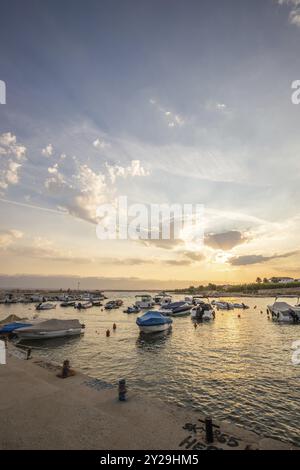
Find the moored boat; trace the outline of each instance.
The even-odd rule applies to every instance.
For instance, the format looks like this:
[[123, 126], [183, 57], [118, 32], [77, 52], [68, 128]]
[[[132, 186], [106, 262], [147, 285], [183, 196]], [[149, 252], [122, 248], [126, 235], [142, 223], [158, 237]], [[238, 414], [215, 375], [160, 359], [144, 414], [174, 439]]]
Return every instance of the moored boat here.
[[129, 306], [125, 311], [124, 309], [124, 313], [130, 314], [131, 313], [139, 313], [141, 309], [135, 305], [131, 306]]
[[117, 301], [113, 300], [110, 301], [105, 304], [105, 309], [107, 310], [118, 309], [120, 306]]
[[44, 302], [41, 302], [43, 303], [39, 303], [36, 307], [36, 310], [49, 310], [54, 309], [56, 308], [56, 304]]
[[185, 316], [189, 315], [192, 307], [191, 304], [188, 303], [184, 301], [177, 301], [179, 302], [174, 302], [170, 303], [165, 306], [161, 307], [160, 312], [164, 314], [164, 315], [177, 317], [181, 316]]
[[233, 310], [234, 308], [233, 304], [229, 302], [223, 301], [215, 301], [211, 303], [218, 309], [225, 310]]
[[134, 296], [139, 300], [136, 300], [135, 305], [140, 308], [142, 309], [146, 309], [151, 308], [154, 306], [154, 302], [151, 295], [147, 294], [143, 294], [145, 295], [138, 295]]
[[157, 311], [150, 311], [137, 318], [136, 323], [139, 327], [140, 331], [143, 333], [154, 333], [163, 331], [167, 330], [171, 327], [173, 320], [166, 316], [162, 315], [162, 313]]
[[191, 313], [191, 317], [193, 320], [206, 321], [214, 320], [215, 318], [215, 313], [210, 303], [202, 302], [192, 308]]
[[77, 302], [74, 306], [74, 308], [81, 309], [87, 309], [93, 307], [93, 303], [90, 301], [86, 301], [88, 302]]
[[233, 307], [235, 308], [242, 309], [249, 309], [249, 306], [243, 303], [233, 303]]
[[17, 336], [21, 339], [28, 339], [32, 340], [41, 339], [46, 339], [64, 337], [79, 335], [83, 333], [84, 325], [80, 324], [79, 320], [76, 319], [72, 320], [63, 320], [54, 319], [50, 320], [47, 320], [36, 324], [32, 326], [29, 326], [17, 329], [16, 332]]
[[272, 317], [272, 320], [277, 322], [284, 323], [300, 323], [300, 307], [295, 307], [285, 302], [279, 302], [275, 301], [273, 305], [268, 305], [267, 308], [268, 313], [270, 313]]
[[65, 300], [67, 301], [63, 301], [60, 305], [62, 307], [74, 307], [76, 302], [75, 300]]

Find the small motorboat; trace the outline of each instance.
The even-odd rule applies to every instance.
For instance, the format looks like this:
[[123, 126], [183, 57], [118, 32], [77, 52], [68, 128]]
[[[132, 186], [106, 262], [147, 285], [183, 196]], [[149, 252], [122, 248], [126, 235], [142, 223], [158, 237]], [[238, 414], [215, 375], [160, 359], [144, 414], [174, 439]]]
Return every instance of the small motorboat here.
[[76, 302], [75, 300], [65, 300], [67, 301], [63, 301], [60, 305], [62, 307], [74, 307]]
[[99, 300], [92, 300], [93, 307], [94, 306], [98, 306], [99, 307], [103, 305], [101, 301]]
[[235, 308], [242, 309], [249, 309], [249, 306], [243, 303], [233, 303], [233, 307]]
[[108, 310], [117, 309], [121, 306], [116, 302], [118, 301], [112, 300], [108, 302], [105, 305], [105, 309]]
[[133, 313], [139, 313], [141, 309], [138, 306], [134, 305], [133, 306], [129, 306], [125, 311], [124, 309], [124, 313], [130, 314]]
[[162, 294], [156, 294], [155, 296], [154, 294], [153, 300], [155, 304], [160, 304], [161, 300], [162, 300], [163, 296]]
[[56, 308], [56, 304], [44, 302], [39, 303], [36, 307], [36, 310], [49, 310], [54, 309]]
[[194, 320], [203, 321], [207, 321], [214, 320], [215, 318], [215, 313], [210, 303], [201, 302], [201, 303], [193, 307], [191, 311], [191, 318]]
[[230, 310], [234, 309], [234, 307], [232, 303], [219, 301], [215, 301], [213, 304], [217, 309], [226, 310]]
[[16, 333], [19, 338], [26, 340], [26, 339], [35, 340], [55, 338], [73, 336], [82, 334], [84, 329], [84, 325], [80, 324], [79, 320], [76, 319], [72, 320], [63, 320], [53, 319], [51, 320], [47, 320], [36, 324], [32, 326], [27, 326], [16, 330]]
[[271, 314], [273, 321], [284, 323], [300, 323], [300, 307], [295, 307], [285, 302], [277, 302], [275, 299], [274, 305], [267, 305], [267, 312]]
[[165, 307], [172, 303], [172, 297], [167, 295], [163, 296], [163, 297], [160, 302], [161, 307]]
[[74, 306], [74, 308], [81, 309], [87, 309], [93, 307], [93, 303], [90, 301], [86, 301], [88, 302], [77, 302]]
[[191, 311], [192, 305], [184, 301], [180, 301], [176, 302], [170, 303], [165, 306], [161, 307], [160, 312], [165, 315], [174, 317], [185, 316], [189, 315]]
[[135, 305], [141, 309], [146, 309], [151, 308], [154, 306], [154, 302], [151, 295], [147, 294], [143, 294], [145, 295], [138, 295], [134, 296], [139, 300], [136, 300]]
[[142, 333], [155, 333], [167, 330], [171, 327], [173, 320], [166, 316], [162, 315], [162, 313], [158, 311], [150, 311], [137, 318], [136, 323], [139, 327]]

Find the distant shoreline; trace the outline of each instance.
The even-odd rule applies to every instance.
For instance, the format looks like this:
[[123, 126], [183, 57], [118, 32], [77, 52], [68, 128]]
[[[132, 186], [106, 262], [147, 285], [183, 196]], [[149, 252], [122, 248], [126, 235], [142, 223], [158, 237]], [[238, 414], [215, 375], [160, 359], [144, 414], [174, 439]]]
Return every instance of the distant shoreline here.
[[196, 291], [192, 292], [187, 289], [179, 292], [173, 289], [168, 290], [164, 289], [106, 289], [102, 290], [98, 289], [59, 289], [33, 288], [29, 289], [17, 288], [0, 288], [0, 297], [4, 295], [13, 294], [32, 295], [40, 292], [44, 294], [60, 295], [63, 293], [67, 293], [71, 295], [75, 293], [82, 293], [86, 292], [95, 293], [153, 293], [159, 293], [166, 292], [172, 295], [191, 296], [197, 296], [217, 298], [245, 297], [251, 298], [284, 297], [300, 297], [300, 287], [279, 288], [279, 286], [276, 290], [275, 288], [269, 289], [262, 289], [256, 292], [243, 292], [239, 291], [233, 292], [207, 291]]

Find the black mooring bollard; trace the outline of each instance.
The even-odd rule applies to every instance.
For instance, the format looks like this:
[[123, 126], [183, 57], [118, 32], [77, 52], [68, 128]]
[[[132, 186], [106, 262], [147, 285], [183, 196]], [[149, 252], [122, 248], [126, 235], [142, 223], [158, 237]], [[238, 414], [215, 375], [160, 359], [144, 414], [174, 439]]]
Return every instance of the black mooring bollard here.
[[119, 396], [119, 401], [126, 401], [126, 394], [127, 392], [126, 383], [125, 379], [120, 379], [122, 380], [119, 380], [118, 392]]
[[213, 427], [212, 420], [210, 417], [206, 417], [208, 418], [205, 418], [205, 424], [206, 442], [209, 443], [213, 443], [214, 440], [213, 435]]

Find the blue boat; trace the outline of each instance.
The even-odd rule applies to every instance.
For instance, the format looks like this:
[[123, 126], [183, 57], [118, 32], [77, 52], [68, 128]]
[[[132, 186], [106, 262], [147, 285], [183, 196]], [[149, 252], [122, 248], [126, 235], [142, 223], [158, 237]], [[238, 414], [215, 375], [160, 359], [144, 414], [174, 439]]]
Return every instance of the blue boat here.
[[137, 318], [136, 323], [139, 327], [141, 332], [146, 333], [154, 333], [167, 330], [171, 327], [173, 320], [170, 318], [165, 316], [161, 313], [157, 311], [148, 311], [142, 316]]
[[0, 329], [0, 334], [7, 334], [12, 332], [20, 328], [32, 326], [32, 324], [27, 322], [27, 323], [16, 322], [12, 322], [5, 325], [1, 328]]

